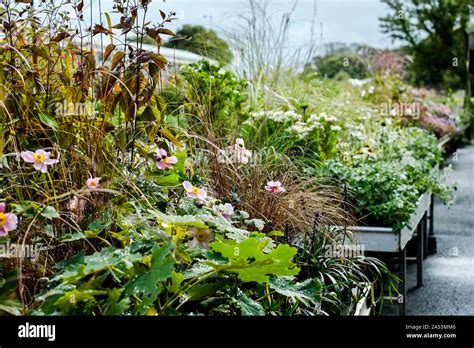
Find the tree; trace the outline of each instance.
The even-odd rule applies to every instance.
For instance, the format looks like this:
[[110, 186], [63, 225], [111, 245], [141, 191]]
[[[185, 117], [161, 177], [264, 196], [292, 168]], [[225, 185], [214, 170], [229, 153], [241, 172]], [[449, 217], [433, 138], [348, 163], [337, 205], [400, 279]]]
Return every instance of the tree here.
[[366, 78], [368, 74], [368, 67], [366, 62], [362, 56], [348, 52], [342, 52], [338, 53], [333, 53], [321, 57], [319, 56], [315, 57], [312, 62], [305, 67], [305, 73], [309, 73], [314, 71], [318, 71], [320, 75], [329, 78], [343, 78], [347, 77], [361, 79]]
[[218, 36], [214, 30], [210, 30], [198, 25], [184, 25], [181, 29], [176, 32], [176, 37], [166, 43], [163, 46], [190, 51], [215, 60], [221, 63], [226, 64], [230, 63], [233, 59], [233, 55], [227, 42]]
[[464, 33], [470, 18], [470, 8], [472, 0], [382, 0], [392, 10], [390, 14], [384, 17], [380, 18], [382, 31], [389, 34], [393, 39], [400, 40], [408, 44], [406, 48], [407, 52], [413, 56], [413, 63], [411, 67], [411, 71], [414, 82], [438, 85], [444, 83], [446, 87], [463, 88], [466, 82], [466, 61]]

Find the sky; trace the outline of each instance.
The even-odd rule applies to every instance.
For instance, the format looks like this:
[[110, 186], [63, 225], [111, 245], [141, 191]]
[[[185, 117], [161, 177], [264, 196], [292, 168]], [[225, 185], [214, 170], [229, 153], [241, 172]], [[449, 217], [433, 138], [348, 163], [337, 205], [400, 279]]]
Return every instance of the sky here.
[[[316, 26], [315, 24], [317, 42], [325, 44], [330, 42], [361, 43], [380, 48], [394, 47], [387, 35], [380, 32], [378, 18], [387, 14], [387, 6], [378, 0], [266, 0], [269, 4], [268, 8], [275, 26], [280, 21], [284, 13], [289, 13], [296, 1], [296, 6], [292, 16], [290, 35], [291, 44], [296, 46], [303, 45], [309, 41], [310, 31], [316, 8]], [[149, 14], [150, 20], [159, 20], [158, 10], [162, 9], [166, 12], [172, 11], [176, 12], [179, 19], [169, 25], [169, 29], [177, 29], [184, 24], [200, 24], [214, 29], [221, 33], [231, 32], [239, 23], [238, 15], [249, 9], [248, 0], [153, 0]], [[102, 0], [102, 12], [112, 9], [113, 0]], [[97, 21], [99, 14], [96, 5], [93, 1], [93, 15]], [[85, 13], [90, 12], [85, 8]]]

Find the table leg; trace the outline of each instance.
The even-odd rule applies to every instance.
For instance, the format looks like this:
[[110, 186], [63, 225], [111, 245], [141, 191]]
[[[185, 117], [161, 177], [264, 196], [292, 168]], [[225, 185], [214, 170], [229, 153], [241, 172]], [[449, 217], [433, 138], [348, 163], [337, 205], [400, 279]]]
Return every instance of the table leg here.
[[407, 286], [407, 273], [406, 252], [406, 248], [399, 252], [399, 276], [400, 280], [399, 287], [399, 295], [398, 299], [399, 309], [399, 316], [406, 316], [406, 308]]
[[417, 227], [417, 255], [416, 259], [417, 265], [417, 287], [419, 287], [423, 286], [423, 270], [424, 248], [425, 231], [426, 219], [426, 212], [425, 214], [420, 222]]

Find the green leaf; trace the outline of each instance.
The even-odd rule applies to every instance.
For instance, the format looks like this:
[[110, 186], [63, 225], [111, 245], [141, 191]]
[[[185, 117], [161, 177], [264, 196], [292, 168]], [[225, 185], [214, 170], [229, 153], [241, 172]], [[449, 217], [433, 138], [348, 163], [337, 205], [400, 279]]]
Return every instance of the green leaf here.
[[156, 176], [152, 176], [154, 182], [159, 185], [162, 186], [175, 186], [179, 184], [180, 182], [180, 178], [179, 174], [175, 173], [170, 173], [172, 174]]
[[297, 249], [285, 244], [281, 244], [276, 248], [271, 250], [267, 253], [263, 252], [269, 241], [259, 240], [253, 237], [245, 240], [240, 243], [232, 240], [221, 241], [211, 243], [211, 249], [215, 252], [220, 253], [223, 257], [228, 259], [228, 264], [214, 263], [210, 262], [208, 263], [218, 271], [237, 273], [239, 278], [245, 282], [249, 282], [253, 281], [261, 283], [269, 281], [269, 275], [282, 276], [291, 276], [299, 273], [299, 268], [292, 262], [292, 258], [296, 255]]
[[300, 283], [295, 283], [293, 277], [279, 277], [271, 280], [269, 283], [270, 288], [283, 295], [295, 299], [299, 300], [307, 305], [309, 305], [308, 301], [315, 305], [319, 305], [321, 298], [321, 288], [319, 284], [316, 279], [307, 279]]
[[197, 300], [209, 297], [215, 294], [219, 291], [229, 286], [230, 286], [230, 282], [225, 279], [220, 279], [219, 281], [202, 284], [198, 284], [193, 286], [187, 291], [187, 295], [189, 296], [189, 300]]
[[40, 215], [48, 219], [50, 219], [59, 218], [60, 216], [59, 214], [54, 207], [50, 206], [46, 206], [42, 211]]
[[158, 211], [153, 210], [149, 210], [150, 213], [157, 217], [161, 221], [171, 225], [184, 226], [191, 226], [201, 228], [208, 228], [208, 226], [198, 218], [192, 215], [177, 216], [171, 215], [167, 215]]
[[241, 308], [242, 314], [244, 316], [261, 316], [265, 315], [265, 312], [263, 306], [257, 302], [253, 300], [242, 292], [239, 296], [238, 300]]
[[167, 290], [172, 293], [178, 293], [181, 287], [181, 285], [184, 280], [184, 276], [182, 273], [174, 272], [173, 270], [171, 278], [171, 284], [172, 285], [168, 286]]
[[252, 219], [250, 220], [245, 220], [244, 223], [249, 226], [251, 226], [255, 228], [259, 231], [261, 231], [263, 230], [265, 226], [265, 222], [263, 220], [259, 219]]
[[54, 118], [53, 116], [48, 115], [44, 113], [39, 113], [39, 118], [41, 122], [42, 123], [47, 126], [53, 129], [53, 130], [57, 130], [57, 129], [59, 126], [57, 122]]
[[285, 233], [281, 231], [272, 231], [267, 234], [268, 237], [281, 237], [285, 236]]
[[79, 231], [78, 232], [65, 234], [66, 235], [61, 236], [60, 240], [63, 242], [68, 242], [75, 241], [79, 240], [86, 239], [86, 235], [83, 233]]
[[145, 121], [151, 122], [153, 121], [159, 123], [161, 120], [161, 113], [157, 107], [148, 104], [140, 114], [140, 120]]
[[157, 244], [153, 247], [151, 263], [149, 271], [141, 274], [134, 278], [125, 285], [124, 294], [127, 295], [136, 295], [141, 296], [142, 301], [137, 307], [138, 314], [143, 315], [156, 300], [158, 296], [162, 291], [162, 287], [159, 283], [171, 277], [174, 269], [175, 260], [171, 252], [174, 247], [174, 243], [168, 242], [161, 246]]

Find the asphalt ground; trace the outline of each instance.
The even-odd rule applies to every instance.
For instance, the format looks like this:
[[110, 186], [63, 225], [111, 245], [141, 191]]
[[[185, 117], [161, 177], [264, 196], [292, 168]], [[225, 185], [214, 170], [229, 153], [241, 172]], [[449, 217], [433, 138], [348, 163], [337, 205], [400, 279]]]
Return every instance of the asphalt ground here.
[[[474, 315], [474, 145], [459, 148], [447, 161], [454, 167], [450, 178], [457, 183], [456, 198], [453, 205], [449, 208], [436, 200], [435, 205], [434, 233], [437, 241], [437, 253], [428, 257], [424, 263], [424, 286], [409, 292], [407, 300], [407, 315]], [[416, 286], [416, 265], [412, 264], [408, 268], [408, 288]]]

